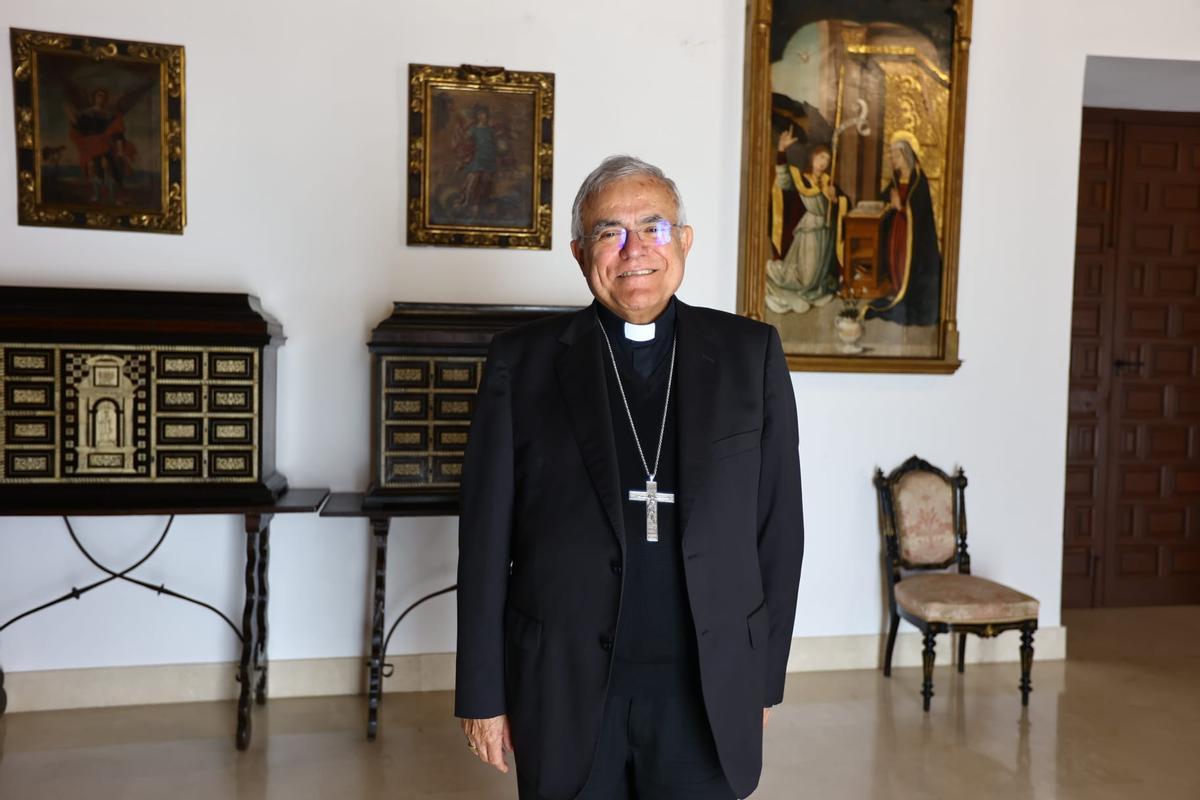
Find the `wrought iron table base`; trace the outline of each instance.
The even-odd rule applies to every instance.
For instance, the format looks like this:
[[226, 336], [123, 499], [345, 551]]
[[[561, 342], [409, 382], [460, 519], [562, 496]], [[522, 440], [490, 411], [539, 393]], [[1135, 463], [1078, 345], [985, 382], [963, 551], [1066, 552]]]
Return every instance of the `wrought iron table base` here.
[[393, 665], [385, 662], [388, 644], [399, 623], [416, 607], [430, 599], [456, 590], [457, 586], [448, 587], [420, 598], [403, 611], [385, 632], [386, 572], [389, 530], [392, 517], [431, 515], [417, 514], [404, 509], [367, 508], [363, 506], [363, 495], [352, 493], [334, 493], [321, 511], [323, 517], [365, 517], [369, 520], [374, 546], [374, 563], [372, 597], [372, 621], [370, 655], [366, 664], [368, 671], [368, 697], [367, 738], [372, 741], [377, 737], [383, 690], [383, 680], [393, 674]]
[[[252, 700], [261, 706], [266, 703], [269, 660], [267, 655], [269, 583], [268, 579], [270, 527], [275, 512], [311, 512], [319, 510], [328, 494], [327, 490], [300, 490], [289, 491], [273, 507], [239, 508], [185, 509], [177, 513], [235, 513], [244, 516], [246, 540], [245, 597], [240, 630], [230, 618], [212, 605], [169, 589], [164, 584], [154, 585], [129, 575], [145, 563], [159, 549], [172, 527], [176, 513], [171, 513], [162, 533], [148, 552], [132, 565], [118, 572], [106, 566], [93, 557], [78, 538], [67, 516], [62, 517], [71, 539], [83, 555], [107, 576], [81, 588], [72, 587], [70, 591], [48, 602], [17, 615], [0, 626], [0, 632], [20, 620], [68, 600], [75, 599], [114, 580], [121, 580], [154, 592], [195, 604], [219, 616], [240, 640], [242, 645], [237, 674], [240, 689], [237, 707], [236, 746], [240, 751], [248, 748], [252, 733]], [[0, 714], [4, 713], [8, 703], [0, 668]], [[43, 509], [26, 509], [11, 515], [48, 515]], [[86, 513], [118, 514], [117, 510], [92, 510]], [[153, 509], [128, 511], [124, 513], [156, 513]]]

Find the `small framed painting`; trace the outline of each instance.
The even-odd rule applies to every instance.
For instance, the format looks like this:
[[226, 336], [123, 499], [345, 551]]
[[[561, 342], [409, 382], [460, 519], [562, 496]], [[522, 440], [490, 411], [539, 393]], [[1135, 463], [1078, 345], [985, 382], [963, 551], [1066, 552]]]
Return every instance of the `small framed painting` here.
[[133, 42], [106, 38], [11, 29], [18, 170], [18, 222], [27, 225], [182, 233], [185, 223], [184, 101], [184, 50], [181, 46]]
[[554, 77], [551, 73], [509, 71], [501, 67], [443, 67], [413, 64], [409, 69], [409, 163], [408, 244], [423, 245], [539, 249], [551, 248], [551, 199], [553, 152]]

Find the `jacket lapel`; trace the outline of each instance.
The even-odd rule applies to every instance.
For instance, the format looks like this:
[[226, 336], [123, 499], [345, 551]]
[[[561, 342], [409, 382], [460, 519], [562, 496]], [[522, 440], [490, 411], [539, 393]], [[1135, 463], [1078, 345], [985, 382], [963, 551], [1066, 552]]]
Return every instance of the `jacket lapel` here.
[[555, 361], [558, 379], [568, 410], [573, 430], [590, 477], [622, 550], [625, 546], [618, 464], [605, 375], [601, 341], [594, 309], [590, 306], [577, 313], [559, 339], [564, 346]]
[[715, 348], [708, 332], [696, 317], [695, 310], [676, 299], [677, 327], [677, 379], [679, 474], [679, 516], [681, 537], [685, 535], [696, 499], [705, 491], [710, 472], [715, 410], [712, 405], [716, 401], [720, 370], [714, 354]]

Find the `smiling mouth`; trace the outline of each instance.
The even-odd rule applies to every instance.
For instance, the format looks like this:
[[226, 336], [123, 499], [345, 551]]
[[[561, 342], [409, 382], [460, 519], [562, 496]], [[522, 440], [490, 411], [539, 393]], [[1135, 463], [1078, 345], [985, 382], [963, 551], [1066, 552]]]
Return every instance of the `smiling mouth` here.
[[640, 269], [638, 270], [631, 270], [623, 272], [618, 275], [618, 278], [636, 277], [650, 275], [657, 271], [653, 269]]

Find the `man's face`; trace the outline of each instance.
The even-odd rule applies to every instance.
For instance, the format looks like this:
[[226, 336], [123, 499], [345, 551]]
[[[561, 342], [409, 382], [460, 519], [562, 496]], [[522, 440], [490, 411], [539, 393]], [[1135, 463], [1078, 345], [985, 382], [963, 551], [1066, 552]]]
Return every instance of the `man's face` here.
[[[584, 239], [572, 241], [572, 251], [593, 294], [599, 302], [629, 322], [640, 324], [652, 321], [661, 313], [682, 282], [685, 261], [693, 240], [692, 227], [676, 225], [678, 210], [668, 189], [658, 181], [643, 175], [617, 180], [588, 200], [582, 209]], [[640, 237], [635, 233], [661, 221], [671, 223], [669, 241], [661, 242], [653, 236]], [[606, 228], [624, 228], [631, 232], [617, 241], [596, 240], [590, 237]]]

